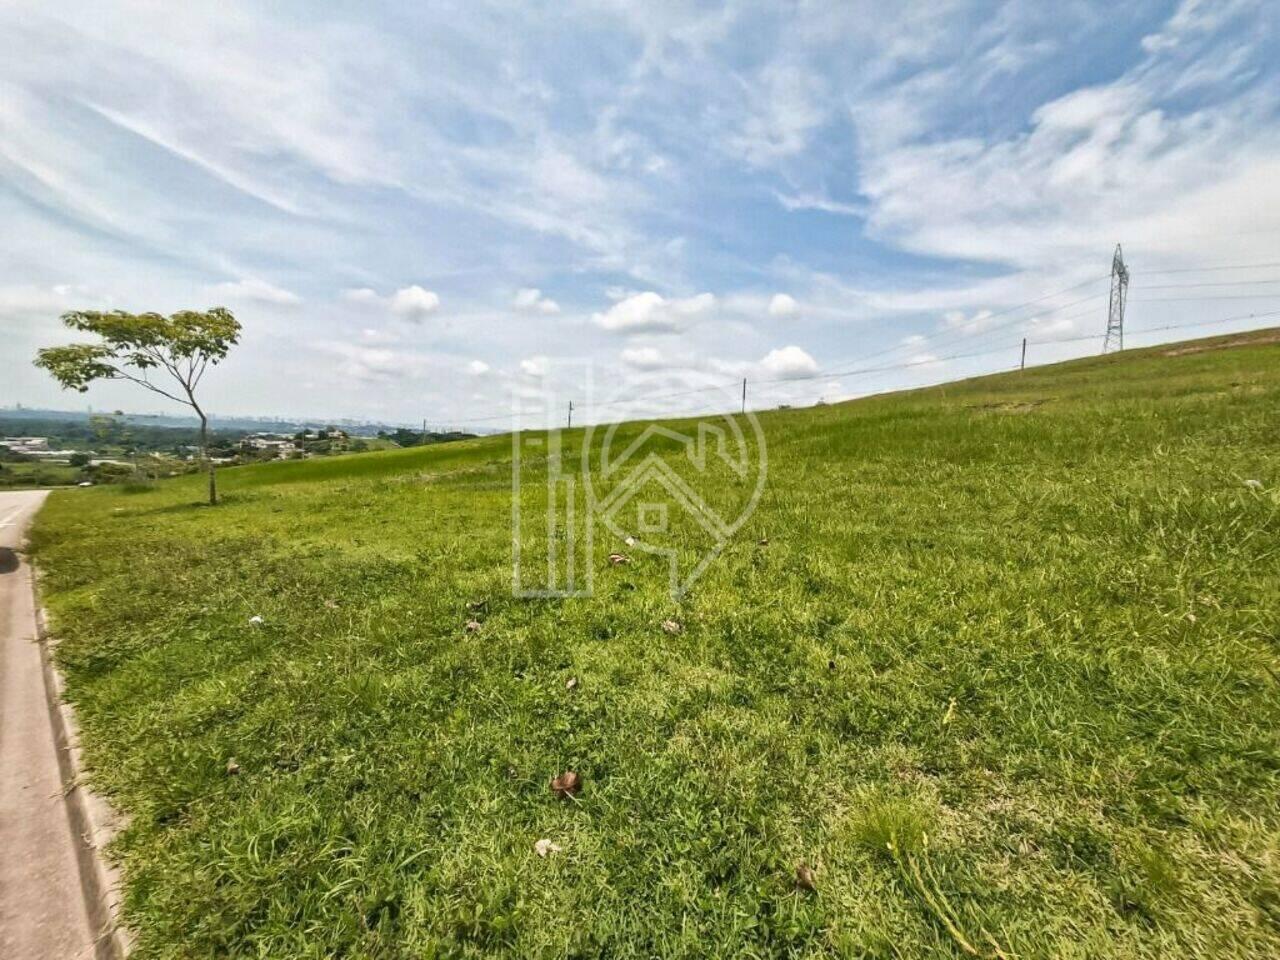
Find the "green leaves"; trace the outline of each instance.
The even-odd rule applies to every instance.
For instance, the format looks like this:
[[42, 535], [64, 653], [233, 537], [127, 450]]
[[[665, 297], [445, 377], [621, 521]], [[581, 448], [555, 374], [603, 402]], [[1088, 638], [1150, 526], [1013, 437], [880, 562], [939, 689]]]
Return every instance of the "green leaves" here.
[[104, 345], [86, 344], [75, 344], [66, 346], [41, 349], [38, 353], [35, 365], [46, 370], [65, 388], [85, 392], [94, 380], [113, 378], [116, 372], [115, 367], [108, 361], [114, 357], [113, 351]]
[[206, 311], [181, 311], [168, 317], [155, 313], [130, 314], [124, 311], [70, 311], [61, 317], [68, 328], [96, 335], [101, 342], [42, 349], [37, 353], [36, 365], [49, 371], [62, 386], [84, 392], [92, 382], [102, 379], [129, 379], [157, 392], [172, 396], [147, 381], [146, 373], [160, 367], [177, 380], [187, 398], [173, 397], [183, 402], [191, 402], [191, 396], [206, 368], [221, 361], [238, 341], [241, 327], [229, 310], [218, 306]]

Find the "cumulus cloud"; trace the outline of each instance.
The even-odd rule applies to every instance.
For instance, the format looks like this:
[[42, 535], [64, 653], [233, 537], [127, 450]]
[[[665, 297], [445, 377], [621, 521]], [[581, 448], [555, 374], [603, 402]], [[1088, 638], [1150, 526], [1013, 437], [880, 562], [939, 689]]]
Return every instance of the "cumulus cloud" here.
[[793, 317], [799, 314], [799, 306], [795, 299], [786, 293], [777, 293], [771, 298], [768, 309], [770, 315], [776, 317]]
[[528, 376], [535, 377], [545, 377], [549, 371], [550, 363], [549, 358], [544, 355], [536, 355], [520, 360], [519, 367], [522, 373]]
[[667, 299], [652, 290], [632, 295], [618, 301], [606, 311], [593, 314], [592, 320], [603, 329], [616, 332], [635, 333], [678, 330], [684, 320], [704, 314], [714, 308], [717, 299], [710, 292], [683, 299]]
[[772, 350], [759, 362], [760, 369], [765, 375], [780, 379], [804, 379], [816, 375], [819, 370], [817, 362], [803, 349], [794, 345], [790, 345]]
[[428, 291], [417, 284], [397, 290], [390, 299], [390, 307], [393, 313], [403, 318], [417, 322], [422, 320], [434, 313], [440, 307], [440, 298], [434, 291]]
[[519, 311], [548, 315], [560, 313], [560, 306], [555, 300], [544, 296], [538, 288], [523, 288], [517, 291], [512, 304]]
[[416, 284], [402, 288], [385, 297], [370, 287], [348, 288], [342, 291], [341, 298], [347, 302], [362, 305], [383, 307], [399, 318], [413, 322], [420, 322], [436, 312], [439, 308], [441, 303], [439, 295]]
[[491, 368], [488, 364], [480, 360], [472, 360], [467, 365], [466, 369], [468, 374], [472, 376], [481, 376], [489, 372]]
[[245, 278], [237, 281], [220, 283], [210, 288], [215, 295], [234, 300], [279, 305], [293, 305], [301, 302], [301, 298], [293, 292], [257, 278]]

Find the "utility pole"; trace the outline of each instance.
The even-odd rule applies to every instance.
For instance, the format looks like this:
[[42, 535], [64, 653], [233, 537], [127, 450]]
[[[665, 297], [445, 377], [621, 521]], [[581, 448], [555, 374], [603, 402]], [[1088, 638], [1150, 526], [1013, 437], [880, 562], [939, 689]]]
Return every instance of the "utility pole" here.
[[1025, 370], [1025, 365], [1027, 342], [1027, 338], [1024, 337], [1022, 341], [1022, 345], [1020, 366], [1020, 370]]
[[1123, 350], [1123, 324], [1129, 277], [1129, 272], [1123, 260], [1121, 245], [1117, 244], [1113, 257], [1109, 303], [1108, 323], [1104, 342], [1103, 353], [1108, 353], [1114, 350]]
[[741, 410], [742, 414], [745, 414], [746, 397], [747, 387], [747, 380], [744, 376], [742, 383], [742, 395]]
[[422, 445], [426, 445], [427, 441], [427, 421], [424, 417], [423, 423], [421, 441]]
[[568, 405], [567, 429], [571, 428], [572, 424], [573, 402], [569, 400]]

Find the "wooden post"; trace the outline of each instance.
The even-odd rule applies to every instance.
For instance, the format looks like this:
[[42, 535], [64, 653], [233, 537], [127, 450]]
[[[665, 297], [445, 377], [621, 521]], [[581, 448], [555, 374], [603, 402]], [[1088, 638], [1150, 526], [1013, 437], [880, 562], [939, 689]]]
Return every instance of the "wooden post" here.
[[1022, 349], [1020, 366], [1020, 370], [1025, 370], [1025, 365], [1027, 342], [1027, 338], [1024, 337], [1022, 341]]
[[567, 429], [571, 428], [572, 424], [573, 403], [569, 400], [568, 405]]
[[747, 380], [744, 376], [742, 383], [742, 391], [741, 412], [745, 414], [746, 397], [747, 387]]

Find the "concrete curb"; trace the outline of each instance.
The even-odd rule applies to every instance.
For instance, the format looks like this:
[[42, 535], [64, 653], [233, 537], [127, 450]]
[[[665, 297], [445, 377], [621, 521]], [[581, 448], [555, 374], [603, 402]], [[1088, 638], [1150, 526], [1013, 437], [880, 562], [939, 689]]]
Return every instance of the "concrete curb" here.
[[98, 933], [95, 943], [95, 960], [125, 960], [133, 946], [132, 936], [119, 920], [122, 888], [120, 873], [102, 854], [121, 826], [121, 821], [105, 799], [88, 788], [85, 782], [78, 728], [72, 706], [65, 700], [63, 679], [53, 662], [52, 652], [57, 643], [49, 634], [47, 612], [40, 602], [38, 572], [31, 566], [31, 581], [47, 703], [58, 751], [58, 761], [67, 812], [73, 831], [81, 841], [76, 847], [80, 883], [90, 921]]

